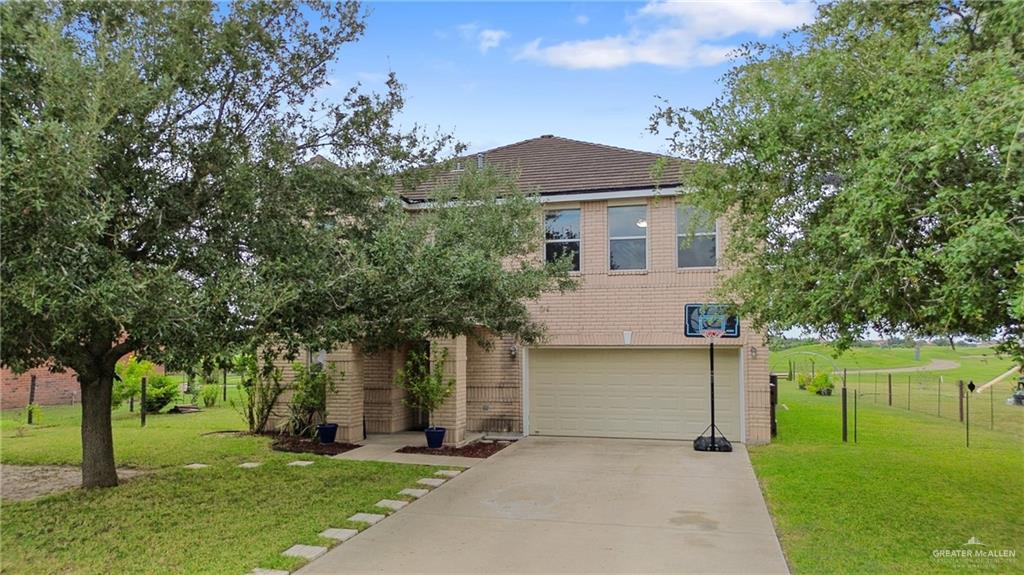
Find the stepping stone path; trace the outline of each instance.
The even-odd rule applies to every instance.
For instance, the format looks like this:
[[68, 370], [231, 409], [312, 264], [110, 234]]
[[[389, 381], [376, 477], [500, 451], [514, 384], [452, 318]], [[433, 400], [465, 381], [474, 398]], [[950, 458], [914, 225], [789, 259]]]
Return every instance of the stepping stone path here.
[[449, 478], [455, 477], [461, 473], [461, 471], [455, 470], [439, 470], [433, 475]]
[[286, 465], [291, 466], [297, 466], [302, 467], [311, 465], [315, 462], [307, 460], [297, 460], [291, 462]]
[[447, 480], [439, 478], [422, 478], [417, 481], [418, 484], [425, 485], [432, 487], [439, 487]]
[[283, 555], [291, 557], [298, 557], [310, 560], [314, 559], [327, 552], [327, 547], [297, 544], [282, 552]]
[[379, 514], [362, 513], [358, 513], [348, 518], [349, 521], [366, 523], [372, 525], [373, 525], [384, 519], [387, 516]]
[[429, 490], [427, 489], [405, 488], [398, 493], [401, 495], [405, 495], [413, 497], [417, 499], [429, 493]]
[[408, 505], [407, 501], [385, 499], [378, 502], [374, 506], [390, 509], [396, 511]]
[[260, 568], [255, 568], [246, 575], [290, 575], [288, 571], [272, 569]]
[[263, 464], [260, 462], [247, 462], [239, 465], [237, 466], [241, 468], [250, 469], [255, 468], [260, 466]]
[[189, 469], [201, 469], [209, 467], [209, 465], [200, 463], [194, 463], [186, 465], [185, 464], [184, 468]]
[[319, 534], [322, 537], [336, 540], [340, 542], [343, 542], [358, 534], [358, 530], [354, 529], [333, 528], [329, 528]]

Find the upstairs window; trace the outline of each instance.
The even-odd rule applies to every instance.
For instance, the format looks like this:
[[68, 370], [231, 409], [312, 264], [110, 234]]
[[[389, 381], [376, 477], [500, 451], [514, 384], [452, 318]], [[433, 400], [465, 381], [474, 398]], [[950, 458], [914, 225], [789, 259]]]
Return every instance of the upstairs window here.
[[576, 209], [546, 210], [544, 214], [545, 224], [545, 258], [547, 262], [553, 262], [567, 254], [572, 258], [572, 271], [580, 271], [580, 210]]
[[716, 222], [714, 217], [705, 210], [697, 207], [679, 204], [677, 208], [677, 259], [679, 268], [714, 267], [717, 263], [717, 251]]
[[635, 205], [631, 206], [612, 206], [608, 208], [609, 265], [609, 269], [614, 271], [623, 270], [645, 270], [647, 266], [647, 229], [648, 225], [646, 205]]

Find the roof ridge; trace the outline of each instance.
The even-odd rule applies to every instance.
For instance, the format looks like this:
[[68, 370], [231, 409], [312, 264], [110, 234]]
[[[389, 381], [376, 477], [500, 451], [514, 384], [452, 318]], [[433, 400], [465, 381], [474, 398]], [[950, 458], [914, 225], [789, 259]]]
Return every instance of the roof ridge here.
[[526, 139], [512, 143], [484, 150], [465, 156], [467, 158], [480, 154], [486, 154], [539, 140], [552, 139], [608, 149], [636, 154], [640, 154], [673, 160], [687, 161], [683, 159], [674, 157], [670, 155], [616, 146], [581, 140], [554, 135], [542, 135], [535, 137]]
[[553, 135], [552, 138], [558, 139], [571, 142], [599, 147], [614, 150], [647, 155], [654, 156], [671, 160], [681, 160], [669, 155], [628, 148], [593, 142], [590, 142], [576, 139]]

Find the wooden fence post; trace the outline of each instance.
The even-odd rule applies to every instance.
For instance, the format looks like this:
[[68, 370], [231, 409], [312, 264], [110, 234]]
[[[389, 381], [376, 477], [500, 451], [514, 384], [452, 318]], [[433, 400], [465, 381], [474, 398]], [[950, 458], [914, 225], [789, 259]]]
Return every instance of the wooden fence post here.
[[37, 379], [37, 375], [32, 375], [30, 378], [30, 386], [28, 404], [26, 409], [27, 411], [27, 424], [32, 425], [34, 420], [35, 398]]
[[225, 366], [223, 369], [223, 402], [227, 402], [228, 398], [227, 393], [227, 386], [228, 370]]
[[892, 407], [892, 400], [893, 396], [892, 391], [892, 373], [887, 374], [888, 384], [888, 405]]
[[911, 377], [912, 376], [908, 375], [907, 386], [908, 390], [907, 405], [908, 412], [911, 408], [910, 402], [911, 390]]
[[146, 423], [146, 406], [147, 384], [147, 377], [143, 377], [141, 381], [140, 409], [140, 415], [141, 427], [145, 427]]

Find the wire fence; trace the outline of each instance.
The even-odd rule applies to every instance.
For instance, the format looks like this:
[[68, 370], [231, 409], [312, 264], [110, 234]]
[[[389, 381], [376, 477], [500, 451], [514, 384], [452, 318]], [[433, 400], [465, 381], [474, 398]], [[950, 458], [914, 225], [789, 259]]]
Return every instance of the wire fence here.
[[[862, 402], [923, 413], [963, 423], [966, 416], [967, 402], [970, 402], [971, 425], [1016, 434], [1024, 433], [1024, 408], [1012, 404], [1013, 383], [1005, 382], [993, 385], [984, 390], [971, 392], [968, 387], [972, 380], [948, 380], [944, 377], [924, 376], [920, 374], [895, 373], [847, 374], [846, 386], [857, 392]], [[838, 375], [836, 385], [841, 386], [842, 376]]]
[[[943, 376], [931, 372], [873, 371], [846, 372], [846, 385], [850, 394], [856, 393], [862, 406], [883, 406], [922, 413], [962, 423], [966, 417], [967, 403], [970, 402], [970, 419], [972, 428], [983, 428], [1012, 434], [1024, 439], [1024, 406], [1014, 404], [1013, 395], [1017, 385], [1017, 378], [1011, 377], [985, 388], [971, 392], [968, 385], [973, 382], [978, 389], [993, 378], [987, 373], [977, 379]], [[842, 386], [844, 373], [839, 371], [829, 373], [837, 394]]]

